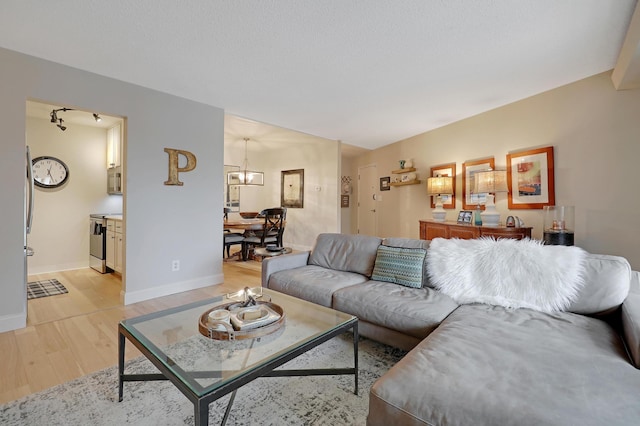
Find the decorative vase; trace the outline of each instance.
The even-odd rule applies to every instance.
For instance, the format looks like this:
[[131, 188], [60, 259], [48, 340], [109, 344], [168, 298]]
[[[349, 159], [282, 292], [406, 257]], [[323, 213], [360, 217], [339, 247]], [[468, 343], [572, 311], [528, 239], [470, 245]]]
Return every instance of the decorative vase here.
[[475, 216], [474, 224], [477, 226], [481, 226], [482, 224], [482, 219], [481, 215], [482, 213], [480, 205], [477, 205], [476, 209]]
[[413, 167], [413, 163], [412, 159], [407, 159], [409, 160], [405, 160], [405, 164], [404, 167], [407, 168], [411, 168]]
[[400, 169], [404, 169], [405, 167], [405, 160], [399, 160]]

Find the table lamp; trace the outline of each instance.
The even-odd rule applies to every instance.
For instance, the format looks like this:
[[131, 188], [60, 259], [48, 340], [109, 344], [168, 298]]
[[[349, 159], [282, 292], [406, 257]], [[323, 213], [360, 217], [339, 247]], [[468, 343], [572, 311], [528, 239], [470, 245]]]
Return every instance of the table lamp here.
[[448, 176], [438, 176], [436, 177], [429, 177], [427, 180], [427, 192], [429, 196], [436, 196], [435, 208], [432, 212], [432, 217], [434, 221], [445, 222], [446, 212], [443, 208], [442, 199], [441, 195], [449, 195], [453, 194], [453, 178]]
[[501, 192], [508, 192], [506, 171], [487, 170], [489, 171], [476, 172], [475, 177], [474, 193], [486, 193], [485, 211], [481, 214], [483, 226], [495, 227], [499, 225], [500, 214], [496, 209], [494, 202], [494, 194]]

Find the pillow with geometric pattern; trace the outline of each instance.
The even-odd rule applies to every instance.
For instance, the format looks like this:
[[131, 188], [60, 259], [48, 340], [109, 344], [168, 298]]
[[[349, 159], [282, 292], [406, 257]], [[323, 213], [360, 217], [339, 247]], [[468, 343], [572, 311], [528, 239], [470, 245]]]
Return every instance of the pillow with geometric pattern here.
[[393, 247], [381, 245], [378, 248], [374, 267], [371, 279], [374, 280], [394, 283], [413, 288], [420, 288], [422, 285], [422, 277], [423, 265], [427, 250], [418, 248], [411, 248]]

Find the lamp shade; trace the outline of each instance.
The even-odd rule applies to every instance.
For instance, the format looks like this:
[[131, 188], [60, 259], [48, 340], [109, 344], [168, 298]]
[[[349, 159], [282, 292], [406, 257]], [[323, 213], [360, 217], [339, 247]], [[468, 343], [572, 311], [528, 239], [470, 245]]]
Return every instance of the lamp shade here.
[[474, 193], [487, 193], [508, 192], [507, 179], [507, 175], [506, 171], [489, 170], [475, 173], [474, 178], [475, 178]]
[[427, 180], [427, 191], [428, 195], [432, 196], [437, 195], [446, 195], [453, 194], [453, 178], [448, 176], [443, 176], [441, 177], [429, 177]]
[[237, 185], [248, 186], [252, 185], [263, 186], [264, 184], [264, 173], [255, 171], [241, 170], [242, 171], [227, 172], [227, 183], [230, 185]]

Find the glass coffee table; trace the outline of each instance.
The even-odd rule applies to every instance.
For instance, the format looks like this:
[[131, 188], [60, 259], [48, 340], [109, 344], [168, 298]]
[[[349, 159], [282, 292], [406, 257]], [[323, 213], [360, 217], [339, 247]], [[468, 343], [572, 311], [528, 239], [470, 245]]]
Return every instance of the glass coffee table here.
[[[119, 327], [119, 401], [123, 400], [124, 381], [138, 381], [169, 380], [194, 404], [195, 422], [197, 426], [209, 424], [209, 404], [227, 394], [232, 393], [221, 424], [227, 421], [237, 389], [259, 377], [307, 376], [312, 375], [354, 375], [354, 393], [358, 394], [358, 319], [353, 316], [268, 289], [251, 289], [257, 300], [270, 300], [282, 308], [285, 314], [284, 324], [274, 332], [260, 337], [238, 340], [219, 340], [206, 337], [199, 331], [199, 317], [209, 309], [238, 300], [238, 294], [221, 296], [121, 321]], [[317, 346], [349, 330], [353, 332], [354, 367], [286, 370], [276, 368]], [[159, 370], [159, 374], [124, 374], [125, 338], [135, 345]]]

